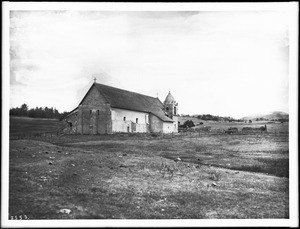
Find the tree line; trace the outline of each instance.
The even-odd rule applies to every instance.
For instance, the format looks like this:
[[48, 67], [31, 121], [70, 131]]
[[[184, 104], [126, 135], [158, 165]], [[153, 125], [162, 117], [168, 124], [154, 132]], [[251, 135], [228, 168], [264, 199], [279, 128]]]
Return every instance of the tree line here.
[[23, 104], [19, 107], [11, 108], [10, 111], [10, 115], [13, 116], [31, 117], [34, 118], [44, 118], [55, 119], [59, 119], [63, 116], [69, 112], [65, 112], [61, 113], [56, 109], [52, 107], [51, 108], [45, 107], [44, 108], [40, 107], [32, 108], [30, 110], [27, 104]]
[[198, 119], [207, 121], [209, 120], [213, 121], [234, 122], [243, 122], [243, 120], [239, 119], [235, 119], [231, 117], [227, 117], [217, 116], [209, 114], [204, 114], [200, 115], [182, 115], [180, 116], [187, 117], [193, 117]]

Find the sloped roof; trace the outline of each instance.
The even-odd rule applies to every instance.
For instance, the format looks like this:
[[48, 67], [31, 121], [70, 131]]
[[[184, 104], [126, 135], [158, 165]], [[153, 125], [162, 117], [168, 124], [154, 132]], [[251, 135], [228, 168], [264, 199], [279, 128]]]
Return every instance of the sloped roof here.
[[152, 97], [137, 93], [105, 85], [96, 83], [93, 84], [98, 90], [105, 98], [111, 106], [111, 107], [116, 108], [151, 113], [156, 116], [162, 120], [166, 122], [173, 122], [173, 120], [168, 117], [164, 114], [163, 107], [164, 107], [161, 101], [157, 98]]

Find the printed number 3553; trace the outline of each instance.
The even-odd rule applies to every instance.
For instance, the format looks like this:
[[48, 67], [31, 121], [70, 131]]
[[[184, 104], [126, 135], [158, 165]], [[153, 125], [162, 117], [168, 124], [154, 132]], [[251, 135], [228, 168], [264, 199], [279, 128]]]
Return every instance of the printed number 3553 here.
[[22, 219], [26, 220], [29, 219], [27, 215], [18, 215], [20, 216], [14, 215], [16, 216], [10, 216], [10, 219], [13, 220], [24, 220]]

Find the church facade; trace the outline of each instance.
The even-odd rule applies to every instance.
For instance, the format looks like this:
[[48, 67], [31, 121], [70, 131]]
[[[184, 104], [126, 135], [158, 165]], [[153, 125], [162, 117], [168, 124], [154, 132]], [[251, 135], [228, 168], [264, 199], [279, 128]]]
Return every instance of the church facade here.
[[178, 133], [178, 104], [174, 99], [170, 92], [163, 103], [157, 98], [101, 84], [93, 83], [93, 84], [77, 107], [66, 116], [63, 118], [70, 133], [83, 134], [102, 134], [125, 133], [149, 133], [153, 132], [166, 133]]

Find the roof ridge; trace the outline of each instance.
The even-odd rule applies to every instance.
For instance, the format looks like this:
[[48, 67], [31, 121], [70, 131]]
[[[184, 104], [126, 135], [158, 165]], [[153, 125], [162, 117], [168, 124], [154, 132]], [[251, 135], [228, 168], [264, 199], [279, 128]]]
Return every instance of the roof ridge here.
[[136, 94], [149, 97], [153, 99], [157, 99], [161, 102], [157, 97], [154, 97], [147, 95], [135, 92], [134, 92], [127, 90], [115, 87], [102, 84], [96, 83], [94, 84], [98, 85], [103, 86], [116, 89], [118, 90], [125, 91], [127, 92]]

